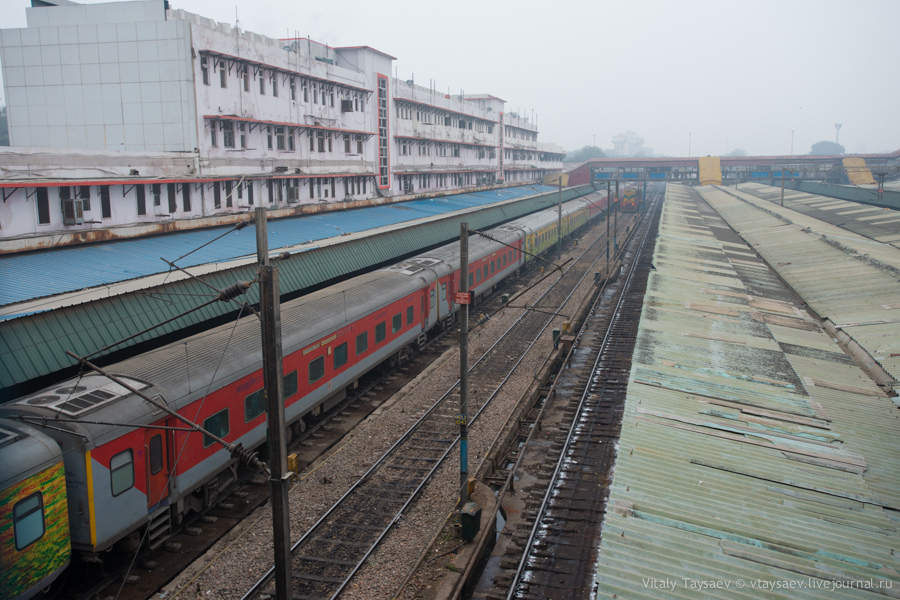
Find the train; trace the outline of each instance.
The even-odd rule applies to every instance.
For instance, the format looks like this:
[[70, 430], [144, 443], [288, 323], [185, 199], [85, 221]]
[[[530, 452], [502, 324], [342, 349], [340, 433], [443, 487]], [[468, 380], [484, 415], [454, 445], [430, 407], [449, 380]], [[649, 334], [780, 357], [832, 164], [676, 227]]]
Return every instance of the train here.
[[[184, 423], [127, 388], [131, 387], [224, 439], [251, 451], [266, 442], [266, 423], [259, 321], [251, 315], [104, 367], [117, 381], [90, 371], [0, 406], [0, 598], [30, 598], [49, 586], [76, 554], [95, 562], [118, 543], [155, 547], [190, 513], [210, 508], [238, 476], [239, 460], [207, 434], [187, 429]], [[452, 326], [457, 308], [453, 298], [460, 281], [458, 242], [453, 242], [281, 304], [283, 359], [283, 399], [290, 434], [301, 434], [309, 420], [334, 406], [357, 388], [359, 379], [374, 368], [422, 346], [435, 329]], [[596, 193], [563, 204], [561, 222], [555, 206], [490, 229], [492, 240], [474, 234], [469, 240], [468, 282], [475, 302], [557, 241], [559, 223], [565, 237], [605, 211], [605, 199]]]
[[632, 183], [626, 183], [621, 204], [621, 210], [625, 213], [634, 213], [638, 212], [641, 199], [641, 191], [637, 185]]

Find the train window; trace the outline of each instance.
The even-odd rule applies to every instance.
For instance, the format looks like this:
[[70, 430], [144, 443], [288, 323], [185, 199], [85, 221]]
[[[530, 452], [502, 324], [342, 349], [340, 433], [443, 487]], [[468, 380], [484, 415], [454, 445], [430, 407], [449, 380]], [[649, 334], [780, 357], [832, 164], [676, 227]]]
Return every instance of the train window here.
[[483, 268], [483, 272], [482, 277], [483, 279], [487, 279], [488, 277], [488, 266], [486, 263]]
[[406, 319], [407, 325], [409, 325], [413, 323], [414, 317], [414, 309], [411, 305], [407, 308], [406, 315]]
[[325, 372], [324, 357], [320, 356], [310, 362], [308, 368], [309, 382], [312, 383], [322, 378]]
[[341, 367], [347, 363], [348, 353], [348, 346], [346, 342], [345, 342], [334, 348], [334, 368], [337, 369]]
[[162, 469], [163, 465], [162, 438], [162, 434], [157, 434], [151, 438], [149, 445], [149, 464], [151, 475], [155, 475]]
[[474, 282], [474, 277], [473, 273], [469, 273], [469, 281], [468, 283], [470, 289], [473, 286]]
[[[229, 426], [228, 409], [225, 409], [207, 418], [204, 422], [203, 428], [222, 439], [229, 433]], [[214, 439], [204, 433], [203, 446], [207, 447], [215, 443]]]
[[402, 327], [402, 315], [398, 313], [392, 317], [392, 333], [397, 333]]
[[40, 538], [45, 531], [43, 505], [41, 492], [36, 492], [15, 504], [13, 512], [14, 516], [14, 532], [16, 550], [22, 550]]
[[490, 266], [490, 273], [493, 274], [494, 274], [495, 270], [495, 262], [493, 261], [491, 261]]
[[261, 389], [245, 397], [244, 403], [245, 413], [245, 422], [248, 422], [254, 419], [265, 411], [265, 397], [264, 390]]
[[112, 495], [117, 496], [133, 487], [134, 483], [134, 474], [133, 455], [132, 450], [128, 449], [115, 455], [111, 458], [110, 465], [110, 472]]
[[283, 397], [285, 400], [297, 393], [298, 387], [298, 375], [296, 370], [295, 370], [283, 376]]
[[360, 355], [367, 351], [368, 345], [368, 336], [366, 331], [356, 337], [356, 354]]
[[385, 339], [386, 335], [386, 326], [385, 322], [380, 322], [382, 323], [377, 324], [375, 328], [375, 342], [376, 344], [381, 342]]

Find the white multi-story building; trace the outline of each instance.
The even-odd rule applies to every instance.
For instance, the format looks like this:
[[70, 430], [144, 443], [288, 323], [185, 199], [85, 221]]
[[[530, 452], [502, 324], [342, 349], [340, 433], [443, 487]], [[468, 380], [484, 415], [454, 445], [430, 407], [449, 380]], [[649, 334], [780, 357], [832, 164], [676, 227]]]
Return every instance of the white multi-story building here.
[[[164, 0], [135, 0], [87, 6], [55, 0], [34, 0], [24, 29], [0, 29], [0, 57], [7, 100], [11, 149], [0, 153], [0, 241], [77, 232], [66, 240], [88, 240], [223, 223], [256, 205], [270, 206], [284, 216], [339, 202], [351, 202], [350, 206], [483, 186], [540, 181], [545, 173], [561, 169], [562, 150], [538, 144], [536, 127], [524, 119], [504, 113], [504, 101], [493, 96], [446, 95], [391, 77], [393, 56], [367, 46], [332, 47], [307, 39], [272, 39], [169, 7]], [[28, 249], [28, 243], [6, 246]]]

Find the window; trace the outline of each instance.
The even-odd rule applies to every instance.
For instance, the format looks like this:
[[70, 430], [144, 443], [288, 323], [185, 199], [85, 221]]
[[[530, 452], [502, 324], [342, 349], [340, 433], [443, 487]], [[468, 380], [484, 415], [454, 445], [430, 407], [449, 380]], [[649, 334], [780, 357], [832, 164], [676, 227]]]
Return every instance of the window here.
[[278, 150], [286, 150], [285, 127], [275, 127], [276, 145]]
[[151, 192], [153, 196], [153, 206], [161, 206], [161, 184], [151, 184]]
[[382, 323], [377, 324], [375, 328], [375, 342], [376, 344], [381, 342], [385, 339], [386, 335], [386, 326], [385, 322], [380, 322]]
[[359, 334], [356, 338], [356, 354], [360, 355], [367, 351], [368, 345], [368, 336], [366, 332]]
[[357, 139], [357, 154], [363, 154], [363, 140], [361, 136]]
[[248, 202], [249, 205], [254, 205], [254, 185], [252, 181], [248, 181], [246, 184], [247, 188], [247, 192]]
[[233, 122], [222, 122], [223, 136], [223, 146], [227, 148], [235, 148], [235, 139], [234, 126]]
[[488, 275], [488, 265], [485, 264], [483, 268], [482, 280], [483, 279], [487, 279]]
[[133, 454], [131, 448], [112, 456], [110, 463], [110, 474], [112, 495], [116, 497], [134, 486], [134, 475]]
[[277, 72], [273, 71], [272, 74], [271, 88], [273, 97], [278, 97], [278, 81]]
[[101, 213], [102, 218], [111, 218], [111, 208], [110, 201], [109, 186], [100, 186]]
[[[221, 438], [225, 438], [229, 431], [229, 422], [228, 409], [226, 408], [206, 419], [203, 424], [204, 429]], [[208, 447], [216, 441], [212, 438], [204, 433], [203, 442], [203, 447]]]
[[90, 186], [79, 186], [78, 191], [79, 198], [81, 199], [83, 208], [84, 211], [88, 211], [91, 209], [90, 200]]
[[265, 95], [265, 78], [262, 72], [260, 72], [259, 77], [259, 91], [260, 95]]
[[209, 79], [208, 56], [200, 56], [200, 62], [202, 77], [203, 84], [208, 86], [210, 83]]
[[302, 85], [303, 98], [303, 102], [307, 102], [309, 101], [308, 96], [308, 86], [306, 80], [302, 80], [301, 87]]
[[39, 224], [46, 224], [50, 223], [48, 192], [46, 187], [39, 187], [36, 191], [36, 198]]
[[348, 134], [344, 134], [343, 136], [344, 146], [344, 150], [345, 154], [349, 154], [351, 151], [350, 135]]
[[492, 261], [490, 263], [490, 273], [493, 275], [495, 271], [495, 263], [496, 262]]
[[261, 389], [245, 397], [244, 404], [245, 422], [249, 422], [265, 412], [266, 406], [264, 390]]
[[225, 193], [226, 207], [232, 207], [233, 203], [233, 194], [232, 189], [233, 183], [230, 181], [225, 181]]
[[162, 434], [157, 434], [151, 438], [149, 445], [149, 462], [150, 474], [154, 475], [158, 473], [162, 470], [163, 466]]
[[347, 112], [353, 112], [353, 102], [350, 100], [342, 99], [340, 103], [342, 113]]
[[137, 206], [137, 215], [146, 215], [146, 208], [145, 189], [143, 184], [137, 184], [135, 187], [136, 192]]
[[189, 183], [182, 184], [182, 189], [183, 211], [187, 212], [191, 210], [191, 184]]
[[407, 307], [406, 315], [406, 319], [407, 325], [411, 325], [413, 323], [414, 317], [414, 310], [412, 306]]
[[217, 138], [216, 125], [215, 121], [210, 121], [210, 139], [212, 148], [217, 146]]
[[42, 497], [41, 492], [35, 492], [14, 505], [13, 513], [15, 544], [16, 550], [22, 550], [40, 538], [45, 530]]
[[345, 342], [334, 348], [333, 361], [334, 368], [337, 369], [341, 367], [347, 363], [348, 353], [348, 346], [346, 342]]
[[283, 397], [285, 400], [297, 393], [298, 387], [298, 372], [295, 370], [283, 376]]
[[399, 332], [402, 327], [402, 316], [398, 313], [392, 317], [392, 333]]
[[325, 133], [322, 131], [318, 131], [317, 134], [318, 148], [318, 152], [325, 152]]
[[220, 87], [225, 89], [227, 86], [227, 74], [225, 65], [224, 61], [220, 61], [219, 67], [219, 71]]
[[168, 209], [171, 214], [177, 211], [176, 196], [176, 184], [172, 183], [168, 183], [167, 187]]
[[273, 147], [272, 127], [268, 125], [266, 129], [267, 133], [267, 146], [270, 151]]
[[221, 208], [221, 195], [220, 182], [216, 181], [217, 182], [213, 182], [214, 202], [214, 208]]
[[242, 69], [243, 88], [245, 92], [249, 92], [249, 70], [248, 65], [245, 64]]
[[240, 140], [240, 146], [243, 150], [247, 148], [247, 143], [246, 126], [243, 122], [239, 124]]
[[309, 382], [312, 383], [317, 381], [323, 377], [325, 368], [324, 365], [324, 357], [320, 356], [310, 362], [308, 368]]
[[289, 86], [290, 90], [290, 97], [292, 101], [297, 99], [296, 98], [296, 85], [295, 80], [294, 78], [290, 78]]
[[470, 289], [473, 286], [474, 282], [474, 277], [473, 273], [470, 272], [469, 274], [469, 278], [468, 285]]

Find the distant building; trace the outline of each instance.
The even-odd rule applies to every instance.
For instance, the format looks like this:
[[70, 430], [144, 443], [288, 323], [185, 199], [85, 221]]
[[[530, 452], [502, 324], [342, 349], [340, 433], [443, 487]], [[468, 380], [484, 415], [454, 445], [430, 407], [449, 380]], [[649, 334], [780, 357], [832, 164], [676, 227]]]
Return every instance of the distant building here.
[[270, 206], [283, 216], [333, 202], [367, 203], [485, 186], [542, 181], [545, 173], [561, 170], [563, 149], [539, 143], [537, 127], [525, 119], [504, 113], [505, 101], [497, 97], [448, 95], [390, 77], [394, 57], [368, 46], [332, 47], [307, 39], [272, 39], [179, 10], [167, 10], [164, 0], [139, 0], [92, 5], [36, 0], [27, 10], [27, 28], [0, 30], [0, 53], [8, 109], [11, 150], [0, 153], [0, 184], [5, 202], [0, 205], [0, 252], [36, 246], [19, 238], [69, 232], [64, 241], [88, 240], [223, 223], [256, 205]]

